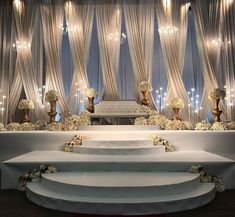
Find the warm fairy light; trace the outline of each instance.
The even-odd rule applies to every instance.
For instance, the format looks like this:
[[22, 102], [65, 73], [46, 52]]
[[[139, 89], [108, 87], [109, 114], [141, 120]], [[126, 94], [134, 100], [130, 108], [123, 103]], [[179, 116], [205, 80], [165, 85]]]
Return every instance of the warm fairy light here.
[[165, 26], [161, 27], [158, 29], [159, 33], [166, 35], [170, 35], [176, 33], [178, 31], [177, 27], [170, 25]]
[[31, 47], [31, 43], [24, 41], [18, 41], [17, 39], [16, 43], [13, 43], [13, 48], [17, 51], [29, 50]]

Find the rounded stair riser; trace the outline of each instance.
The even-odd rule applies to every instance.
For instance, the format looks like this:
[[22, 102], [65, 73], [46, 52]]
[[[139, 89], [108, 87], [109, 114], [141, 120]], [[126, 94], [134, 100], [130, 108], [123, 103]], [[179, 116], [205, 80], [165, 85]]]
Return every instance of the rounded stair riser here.
[[200, 183], [199, 177], [195, 178], [191, 180], [180, 183], [176, 183], [171, 185], [165, 185], [157, 186], [159, 185], [151, 186], [124, 186], [126, 187], [120, 186], [111, 187], [107, 186], [100, 186], [76, 185], [72, 185], [67, 183], [63, 183], [52, 180], [47, 179], [43, 177], [41, 182], [42, 186], [51, 190], [64, 194], [77, 195], [84, 196], [89, 195], [93, 197], [107, 196], [111, 198], [120, 197], [130, 198], [133, 197], [146, 197], [158, 195], [167, 195], [183, 193], [183, 192], [191, 190], [198, 186]]
[[106, 155], [147, 155], [151, 154], [164, 153], [165, 151], [165, 147], [163, 146], [142, 147], [136, 148], [129, 148], [113, 147], [111, 148], [103, 147], [102, 148], [98, 147], [82, 146], [84, 145], [77, 147], [74, 150], [75, 153], [86, 154]]
[[146, 146], [149, 147], [149, 146], [152, 147], [153, 145], [153, 141], [151, 140], [145, 140], [125, 139], [127, 140], [117, 139], [114, 140], [110, 139], [105, 140], [103, 139], [87, 139], [89, 140], [84, 140], [83, 143], [84, 146], [99, 147], [137, 147], [135, 148], [140, 147]]
[[[85, 198], [81, 198], [81, 200], [74, 198], [71, 200], [64, 195], [63, 194], [63, 198], [50, 196], [47, 189], [45, 189], [47, 193], [45, 194], [35, 191], [32, 186], [37, 183], [32, 183], [27, 190], [27, 195], [28, 199], [37, 204], [44, 207], [68, 212], [89, 214], [110, 215], [145, 215], [165, 213], [175, 212], [179, 211], [183, 211], [195, 208], [202, 206], [208, 203], [214, 199], [215, 195], [214, 185], [210, 183], [204, 183], [204, 186], [199, 193], [188, 192], [188, 198], [186, 192], [183, 196], [179, 194], [171, 196], [174, 198], [168, 201], [163, 198], [162, 202], [158, 197], [159, 202], [153, 198], [146, 201], [143, 197], [143, 202], [140, 198], [136, 201], [132, 198], [117, 202], [113, 201], [112, 202], [113, 198], [106, 198], [105, 201], [102, 197], [96, 201], [88, 201], [92, 198], [89, 198], [87, 202]], [[194, 191], [198, 189], [194, 189]]]

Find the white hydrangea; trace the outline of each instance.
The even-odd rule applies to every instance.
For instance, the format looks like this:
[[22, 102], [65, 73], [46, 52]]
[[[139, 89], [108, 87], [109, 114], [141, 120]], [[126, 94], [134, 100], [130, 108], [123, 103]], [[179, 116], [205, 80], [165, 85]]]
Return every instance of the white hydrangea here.
[[169, 104], [171, 108], [184, 108], [184, 103], [182, 99], [177, 97], [172, 99], [171, 100]]
[[140, 118], [136, 118], [134, 124], [135, 125], [147, 125], [147, 119], [146, 119], [143, 117], [138, 117]]
[[1, 122], [0, 124], [0, 132], [6, 131], [6, 130], [3, 124]]
[[204, 119], [203, 121], [196, 124], [195, 130], [211, 130], [211, 124], [206, 122]]
[[222, 131], [227, 130], [226, 124], [222, 122], [217, 122], [213, 123], [213, 124], [211, 128], [211, 130], [216, 131]]
[[148, 120], [146, 121], [148, 121], [148, 125], [158, 125], [163, 129], [164, 129], [166, 124], [168, 120], [165, 116], [161, 115], [155, 115], [153, 116], [149, 116]]
[[63, 124], [59, 122], [51, 122], [53, 123], [49, 123], [47, 126], [47, 130], [52, 131], [62, 131], [63, 129]]
[[79, 116], [79, 120], [78, 125], [83, 126], [90, 125], [91, 123], [90, 117], [90, 113], [87, 111], [82, 112]]
[[178, 120], [168, 120], [165, 126], [165, 130], [186, 130], [186, 126], [184, 125], [182, 121]]
[[9, 123], [6, 127], [6, 130], [9, 131], [19, 131], [20, 127], [20, 124], [16, 122], [11, 122], [13, 123]]
[[80, 117], [75, 115], [73, 115], [67, 118], [65, 118], [64, 125], [64, 130], [67, 131], [73, 131], [77, 130], [77, 128], [80, 122]]
[[88, 98], [92, 98], [98, 95], [97, 94], [97, 93], [95, 89], [93, 88], [88, 88], [86, 91], [86, 95]]
[[31, 131], [35, 130], [35, 125], [31, 123], [22, 123], [19, 128], [19, 131]]
[[35, 108], [34, 104], [32, 100], [24, 99], [23, 99], [19, 102], [18, 107], [18, 109], [22, 109], [20, 110], [25, 109], [34, 109]]
[[59, 95], [57, 91], [53, 90], [50, 90], [46, 93], [45, 98], [46, 103], [47, 102], [58, 101]]
[[152, 91], [152, 88], [150, 83], [146, 81], [144, 81], [140, 82], [137, 86], [137, 88], [139, 92], [144, 91]]
[[141, 105], [139, 108], [139, 112], [142, 113], [149, 113], [150, 112], [150, 108], [144, 105]]

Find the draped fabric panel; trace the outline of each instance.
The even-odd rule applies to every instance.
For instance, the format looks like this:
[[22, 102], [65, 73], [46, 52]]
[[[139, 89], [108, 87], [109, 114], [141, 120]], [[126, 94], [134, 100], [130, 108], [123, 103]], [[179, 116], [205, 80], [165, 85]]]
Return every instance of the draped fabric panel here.
[[68, 32], [72, 56], [73, 57], [74, 71], [70, 92], [68, 102], [68, 104], [71, 110], [73, 111], [77, 110], [74, 108], [75, 102], [74, 97], [77, 92], [77, 88], [84, 89], [89, 87], [87, 72], [88, 55], [89, 55], [91, 40], [92, 30], [93, 24], [94, 8], [94, 4], [92, 0], [87, 1], [69, 1], [65, 3], [66, 20], [70, 26], [76, 29]]
[[[8, 122], [9, 113], [11, 117], [12, 113], [13, 114], [12, 110], [14, 110], [14, 105], [11, 104], [12, 98], [10, 94], [10, 90], [12, 90], [12, 82], [14, 74], [15, 62], [16, 54], [12, 49], [13, 30], [12, 23], [13, 18], [12, 9], [12, 5], [8, 2], [4, 4], [0, 4], [0, 58], [0, 100], [2, 104], [1, 105], [0, 118], [0, 122], [1, 122], [5, 124]], [[1, 97], [6, 96], [5, 100]], [[10, 114], [9, 110], [11, 110]], [[1, 110], [4, 109], [3, 111]]]
[[35, 25], [35, 21], [38, 15], [38, 8], [33, 4], [32, 6], [28, 1], [26, 7], [23, 2], [18, 3], [14, 3], [13, 7], [14, 9], [14, 13], [16, 26], [16, 30], [17, 40], [25, 46], [29, 45], [23, 49], [21, 48], [17, 49], [17, 54], [16, 67], [17, 65], [16, 76], [19, 73], [24, 89], [27, 98], [33, 101], [35, 106], [34, 113], [38, 119], [46, 119], [47, 116], [45, 111], [42, 108], [42, 102], [38, 91], [38, 87], [36, 79], [31, 51], [31, 47], [33, 32]]
[[[136, 82], [136, 85], [142, 81], [147, 81], [151, 83], [152, 79], [152, 64], [153, 54], [154, 32], [154, 1], [148, 1], [148, 3], [142, 0], [136, 1], [138, 0], [128, 0], [123, 2], [123, 6], [126, 25], [127, 35], [130, 53], [134, 73]], [[151, 95], [150, 108], [156, 108], [153, 100], [152, 93]]]
[[96, 1], [96, 12], [97, 30], [99, 46], [99, 52], [103, 78], [104, 90], [104, 94], [103, 98], [106, 100], [114, 100], [119, 98], [118, 93], [118, 83], [117, 74], [119, 66], [120, 45], [121, 31], [121, 13], [122, 13], [119, 0], [114, 0], [108, 2], [104, 0]]
[[[188, 94], [185, 87], [182, 76], [183, 72], [184, 60], [186, 41], [187, 31], [188, 15], [187, 13], [188, 9], [188, 5], [183, 1], [171, 1], [170, 5], [169, 3], [164, 4], [164, 1], [158, 1], [156, 5], [156, 14], [157, 18], [161, 44], [165, 66], [168, 83], [168, 91], [166, 99], [166, 103], [174, 97], [180, 97], [184, 101], [185, 107], [181, 112], [181, 115], [184, 120], [187, 120], [189, 116], [189, 112], [187, 107], [189, 100]], [[173, 32], [169, 32], [169, 29], [163, 29], [167, 27], [172, 28], [177, 28], [177, 31]], [[170, 111], [166, 108], [165, 111], [167, 113]]]
[[56, 1], [50, 0], [43, 0], [40, 8], [41, 14], [42, 25], [44, 40], [44, 45], [46, 60], [46, 91], [52, 89], [56, 90], [59, 94], [60, 98], [59, 103], [61, 111], [68, 110], [67, 101], [65, 95], [62, 75], [61, 72], [60, 58], [61, 52], [62, 34], [60, 26], [63, 24], [64, 12], [63, 1], [61, 0]]

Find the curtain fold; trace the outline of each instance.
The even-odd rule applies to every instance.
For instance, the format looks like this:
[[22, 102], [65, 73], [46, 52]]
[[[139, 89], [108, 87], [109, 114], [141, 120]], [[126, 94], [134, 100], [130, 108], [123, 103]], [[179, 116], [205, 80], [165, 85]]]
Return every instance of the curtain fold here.
[[[184, 101], [185, 107], [181, 112], [181, 115], [184, 120], [190, 119], [189, 114], [187, 107], [189, 100], [188, 94], [185, 87], [182, 76], [183, 72], [184, 60], [185, 51], [187, 34], [188, 14], [188, 6], [184, 0], [180, 1], [157, 1], [156, 8], [156, 13], [158, 24], [161, 44], [165, 66], [167, 79], [168, 79], [168, 85], [167, 89], [166, 104], [170, 100], [175, 97], [179, 97]], [[168, 113], [170, 108], [165, 108], [163, 113]]]
[[91, 40], [93, 23], [94, 9], [94, 5], [93, 0], [84, 1], [86, 0], [79, 1], [67, 1], [65, 4], [66, 21], [68, 22], [70, 28], [74, 28], [68, 32], [69, 38], [74, 67], [74, 72], [69, 95], [68, 102], [69, 107], [72, 112], [78, 110], [73, 106], [79, 106], [78, 101], [75, 105], [75, 94], [77, 94], [77, 89], [84, 90], [89, 87], [88, 77], [87, 72], [87, 67], [89, 55]]
[[[143, 0], [125, 0], [123, 4], [124, 15], [126, 24], [127, 35], [130, 53], [134, 73], [136, 82], [136, 85], [142, 81], [147, 81], [151, 83], [152, 79], [152, 65], [153, 55], [154, 33], [154, 0], [148, 0], [147, 2]], [[153, 98], [150, 92], [150, 107], [154, 109], [156, 108]]]
[[62, 34], [60, 26], [63, 24], [64, 14], [63, 0], [54, 1], [50, 0], [43, 0], [40, 6], [42, 25], [44, 40], [44, 45], [46, 60], [46, 91], [52, 89], [56, 90], [58, 92], [60, 97], [59, 100], [60, 109], [63, 111], [68, 110], [67, 101], [65, 95], [62, 75], [61, 71], [61, 67], [60, 58], [61, 52]]
[[103, 99], [108, 100], [115, 100], [119, 99], [118, 90], [118, 79], [117, 75], [119, 66], [120, 50], [121, 26], [121, 13], [122, 13], [120, 5], [120, 0], [114, 0], [110, 1], [102, 0], [97, 0], [96, 3], [96, 14], [97, 28], [99, 47], [100, 60], [103, 78], [104, 90], [104, 94]]

